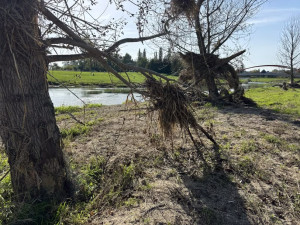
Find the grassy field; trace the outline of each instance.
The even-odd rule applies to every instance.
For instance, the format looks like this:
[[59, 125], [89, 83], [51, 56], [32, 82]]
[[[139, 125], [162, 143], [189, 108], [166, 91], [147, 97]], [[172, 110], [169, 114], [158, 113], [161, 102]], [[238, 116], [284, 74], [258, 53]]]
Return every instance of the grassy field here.
[[[98, 86], [113, 86], [120, 87], [125, 86], [121, 81], [112, 74], [107, 72], [90, 72], [70, 71], [49, 71], [48, 77], [48, 81], [52, 84], [58, 85], [60, 84], [76, 86], [91, 85]], [[134, 72], [127, 72], [128, 76], [127, 77], [126, 73], [121, 73], [122, 76], [128, 80], [129, 80], [134, 83], [139, 83], [137, 84], [144, 82], [145, 78], [140, 73]], [[177, 77], [173, 76], [167, 76], [172, 79], [177, 79]]]
[[[240, 82], [242, 83], [255, 82], [260, 82], [273, 84], [287, 82], [287, 83], [291, 80], [288, 78], [282, 78], [278, 77], [280, 78], [240, 78]], [[300, 79], [298, 78], [296, 78], [295, 81], [299, 81]]]
[[246, 97], [253, 99], [259, 106], [267, 108], [274, 110], [278, 112], [297, 115], [300, 116], [300, 90], [298, 89], [290, 89], [286, 91], [278, 87], [270, 87], [268, 88], [255, 88], [251, 89], [246, 92]]
[[[48, 81], [52, 84], [58, 85], [62, 83], [62, 84], [76, 86], [90, 85], [111, 86], [117, 86], [115, 87], [125, 86], [121, 81], [112, 74], [107, 72], [91, 72], [69, 71], [54, 71], [50, 70], [48, 76]], [[289, 82], [289, 78], [241, 78], [240, 81], [241, 83], [256, 82], [261, 82], [268, 83], [272, 84], [285, 82]], [[135, 72], [127, 72], [128, 76], [124, 73], [121, 73], [122, 76], [128, 80], [128, 78], [134, 83], [141, 83], [145, 80], [143, 76], [139, 73]], [[167, 76], [172, 79], [177, 79], [177, 76]], [[299, 81], [300, 79], [298, 78], [296, 81]]]

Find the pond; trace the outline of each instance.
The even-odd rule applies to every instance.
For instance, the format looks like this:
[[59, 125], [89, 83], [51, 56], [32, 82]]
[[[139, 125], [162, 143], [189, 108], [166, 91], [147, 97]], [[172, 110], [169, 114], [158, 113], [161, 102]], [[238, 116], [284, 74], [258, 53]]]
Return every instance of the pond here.
[[[124, 103], [127, 99], [131, 100], [131, 96], [127, 93], [121, 93], [124, 92], [129, 92], [129, 89], [112, 89], [102, 88], [84, 87], [68, 88], [68, 89], [60, 87], [50, 87], [49, 90], [50, 96], [55, 107], [66, 105], [64, 106], [76, 105], [83, 106], [83, 101], [87, 104], [94, 104], [113, 105], [120, 104]], [[142, 97], [140, 94], [134, 93], [134, 96], [137, 101], [142, 101]]]
[[[131, 90], [124, 88], [114, 88], [109, 89], [107, 88], [85, 87], [75, 87], [67, 89], [62, 87], [50, 87], [49, 90], [50, 96], [55, 107], [66, 105], [64, 106], [76, 105], [83, 106], [83, 101], [87, 104], [95, 103], [97, 104], [110, 105], [123, 104], [127, 99], [131, 100], [131, 96], [127, 93]], [[248, 89], [252, 87], [264, 86], [267, 83], [259, 82], [250, 82], [241, 85], [245, 88], [243, 89]], [[143, 101], [141, 94], [134, 93], [134, 98], [138, 101]]]

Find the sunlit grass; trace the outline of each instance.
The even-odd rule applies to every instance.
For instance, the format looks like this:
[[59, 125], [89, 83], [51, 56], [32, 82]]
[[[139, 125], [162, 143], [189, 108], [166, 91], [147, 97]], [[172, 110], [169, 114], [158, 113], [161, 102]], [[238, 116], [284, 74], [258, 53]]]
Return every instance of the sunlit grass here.
[[[52, 75], [48, 75], [48, 81], [53, 84], [59, 84], [61, 83], [67, 85], [72, 85], [76, 86], [85, 85], [92, 85], [111, 86], [122, 87], [126, 85], [123, 83], [117, 78], [112, 74], [107, 72], [91, 72], [69, 71], [50, 71], [48, 72]], [[123, 78], [124, 78], [128, 81], [139, 84], [144, 82], [145, 81], [145, 77], [141, 74], [136, 72], [131, 72], [125, 73], [123, 72], [119, 74], [121, 74]], [[173, 76], [167, 76], [172, 79], [177, 79], [177, 77]]]
[[259, 106], [274, 110], [278, 112], [289, 114], [299, 115], [300, 117], [300, 90], [298, 89], [290, 89], [286, 91], [285, 91], [278, 87], [271, 87], [267, 88], [259, 88], [251, 89], [246, 92], [246, 97], [253, 99]]

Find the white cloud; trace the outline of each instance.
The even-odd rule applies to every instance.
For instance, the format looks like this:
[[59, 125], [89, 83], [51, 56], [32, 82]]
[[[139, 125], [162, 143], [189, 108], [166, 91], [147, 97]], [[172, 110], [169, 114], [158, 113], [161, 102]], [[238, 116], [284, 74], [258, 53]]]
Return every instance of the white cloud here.
[[284, 21], [287, 19], [284, 17], [280, 17], [276, 16], [278, 17], [273, 17], [257, 18], [253, 19], [248, 21], [248, 23], [256, 25], [263, 24], [277, 23], [278, 22]]

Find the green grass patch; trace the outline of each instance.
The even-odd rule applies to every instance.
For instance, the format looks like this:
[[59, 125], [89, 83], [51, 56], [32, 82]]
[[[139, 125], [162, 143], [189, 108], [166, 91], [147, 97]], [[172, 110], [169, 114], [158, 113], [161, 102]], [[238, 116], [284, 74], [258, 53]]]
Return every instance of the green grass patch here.
[[55, 111], [57, 114], [70, 113], [78, 112], [82, 110], [82, 107], [78, 106], [61, 106], [59, 107], [55, 107]]
[[99, 108], [103, 106], [102, 104], [88, 104], [87, 103], [86, 108]]
[[282, 141], [281, 139], [277, 137], [272, 135], [267, 135], [267, 134], [262, 137], [268, 142], [268, 143], [280, 145], [284, 143]]
[[[55, 112], [56, 114], [73, 113], [81, 112], [82, 111], [84, 107], [82, 106], [61, 106], [59, 107], [55, 107]], [[99, 108], [103, 106], [102, 104], [89, 104], [85, 105], [85, 108]]]
[[[110, 86], [123, 87], [126, 85], [123, 83], [117, 78], [112, 74], [107, 72], [90, 72], [68, 71], [49, 71], [49, 72], [52, 76], [48, 75], [48, 80], [50, 84], [59, 84], [58, 81], [63, 84], [66, 85], [78, 86], [87, 85], [92, 85], [99, 86], [97, 85], [106, 86]], [[119, 74], [128, 81], [130, 80], [133, 83], [140, 84], [144, 82], [145, 81], [145, 77], [140, 73], [134, 72], [128, 72], [127, 74], [123, 72]], [[179, 77], [173, 76], [167, 76], [172, 79], [176, 79]], [[52, 78], [55, 77], [56, 79]]]
[[[240, 82], [242, 83], [255, 82], [261, 82], [275, 84], [273, 83], [278, 83], [289, 82], [290, 80], [290, 78], [287, 78], [277, 77], [275, 78], [240, 78]], [[297, 78], [297, 79], [294, 80], [296, 81], [300, 80], [300, 79]]]
[[71, 138], [71, 139], [75, 137], [80, 135], [85, 134], [90, 130], [90, 125], [84, 125], [78, 124], [74, 126], [69, 128], [62, 128], [60, 131], [63, 138]]
[[270, 87], [268, 88], [259, 88], [251, 89], [246, 92], [246, 97], [253, 99], [259, 106], [270, 109], [274, 110], [281, 113], [299, 115], [300, 117], [300, 90], [298, 89], [290, 89], [286, 91], [282, 90], [281, 88], [275, 87]]
[[0, 149], [0, 180], [1, 178], [0, 187], [0, 224], [6, 224], [12, 213], [13, 207], [12, 199], [13, 193], [11, 184], [11, 180], [10, 173], [7, 174], [8, 170], [9, 172], [9, 167], [8, 160], [5, 154], [3, 149]]

